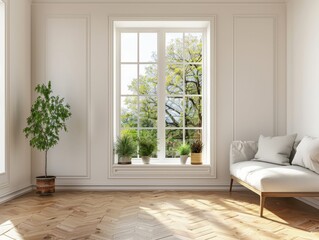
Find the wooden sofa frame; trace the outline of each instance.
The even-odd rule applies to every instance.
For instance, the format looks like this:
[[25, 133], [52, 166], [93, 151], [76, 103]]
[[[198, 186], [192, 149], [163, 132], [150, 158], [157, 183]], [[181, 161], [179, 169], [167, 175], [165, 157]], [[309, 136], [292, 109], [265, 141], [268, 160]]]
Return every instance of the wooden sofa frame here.
[[260, 196], [260, 210], [259, 212], [261, 218], [263, 215], [263, 210], [265, 203], [266, 196], [267, 197], [319, 197], [319, 192], [263, 192], [256, 189], [245, 182], [231, 175], [230, 187], [229, 191], [232, 192], [232, 188], [234, 180], [245, 187], [254, 192]]

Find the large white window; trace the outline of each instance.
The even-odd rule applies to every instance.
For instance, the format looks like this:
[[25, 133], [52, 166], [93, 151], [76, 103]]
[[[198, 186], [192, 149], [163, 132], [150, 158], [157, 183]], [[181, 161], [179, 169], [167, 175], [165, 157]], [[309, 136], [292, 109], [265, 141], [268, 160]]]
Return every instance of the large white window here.
[[5, 23], [5, 6], [4, 2], [0, 0], [0, 174], [5, 172], [5, 118], [5, 92], [6, 86], [5, 82], [6, 74], [6, 68], [5, 61], [6, 57], [5, 44], [5, 35], [6, 37], [5, 30], [6, 32]]
[[[138, 137], [144, 135], [158, 140], [158, 152], [153, 157], [150, 163], [163, 163], [167, 164], [179, 162], [177, 149], [183, 143], [191, 143], [196, 139], [201, 139], [204, 143], [204, 165], [209, 163], [209, 122], [210, 109], [208, 103], [210, 98], [209, 83], [207, 76], [207, 62], [208, 58], [207, 43], [207, 23], [181, 22], [177, 24], [168, 22], [161, 24], [157, 22], [148, 21], [147, 24], [120, 24], [115, 29], [115, 39], [114, 44], [116, 51], [114, 55], [115, 73], [115, 123], [116, 127], [115, 136], [129, 134], [136, 141]], [[137, 153], [133, 159], [133, 163], [141, 162]]]

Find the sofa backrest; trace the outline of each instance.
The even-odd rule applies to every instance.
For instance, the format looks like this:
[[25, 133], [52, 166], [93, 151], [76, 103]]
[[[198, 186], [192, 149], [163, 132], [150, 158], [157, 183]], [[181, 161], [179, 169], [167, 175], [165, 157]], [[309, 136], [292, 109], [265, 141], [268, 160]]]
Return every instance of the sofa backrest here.
[[[236, 163], [237, 162], [246, 161], [250, 160], [254, 158], [256, 153], [257, 153], [258, 147], [258, 142], [256, 141], [234, 141], [231, 143], [230, 152], [230, 164]], [[296, 152], [296, 149], [300, 141], [295, 141], [291, 154], [289, 158], [291, 164], [292, 161]]]

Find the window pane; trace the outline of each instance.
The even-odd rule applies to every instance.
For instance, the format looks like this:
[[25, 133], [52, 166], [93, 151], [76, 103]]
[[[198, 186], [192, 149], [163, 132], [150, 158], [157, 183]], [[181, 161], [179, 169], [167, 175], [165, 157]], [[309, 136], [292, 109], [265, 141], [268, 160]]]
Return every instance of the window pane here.
[[137, 103], [138, 98], [136, 97], [121, 97], [121, 126], [122, 128], [137, 127], [137, 113], [138, 115], [137, 106], [138, 106]]
[[137, 94], [137, 64], [121, 64], [121, 95], [128, 95]]
[[166, 93], [169, 95], [182, 95], [183, 93], [183, 65], [171, 64], [166, 66]]
[[[176, 158], [179, 156], [177, 151], [179, 146], [184, 142], [190, 144], [196, 139], [200, 138], [204, 130], [202, 120], [202, 110], [203, 92], [202, 88], [203, 84], [202, 73], [203, 69], [203, 41], [204, 33], [195, 33], [190, 30], [182, 29], [172, 33], [162, 29], [157, 33], [156, 29], [150, 31], [154, 32], [138, 32], [138, 29], [131, 30], [136, 32], [124, 33], [120, 33], [120, 56], [118, 56], [118, 60], [120, 75], [120, 101], [121, 105], [120, 112], [120, 134], [130, 134], [135, 141], [140, 137], [145, 136], [152, 141], [159, 141], [158, 136], [161, 136], [160, 151], [151, 157], [165, 156], [167, 158]], [[165, 46], [159, 45], [160, 34], [164, 35]], [[163, 123], [157, 120], [165, 118], [165, 126], [162, 126]], [[165, 130], [165, 137], [158, 133], [161, 132]], [[165, 109], [160, 105], [165, 103]], [[159, 70], [159, 66], [164, 68]], [[171, 162], [176, 160], [169, 159]], [[163, 70], [166, 72], [158, 72]], [[158, 64], [164, 64], [164, 66]]]
[[142, 62], [156, 62], [157, 60], [157, 33], [140, 33], [139, 36], [139, 61]]
[[168, 97], [165, 104], [165, 115], [166, 127], [182, 127], [183, 125], [183, 118], [182, 120], [183, 112], [183, 102], [182, 97]]
[[166, 130], [166, 154], [165, 154], [167, 158], [174, 158], [178, 156], [178, 155], [177, 151], [179, 147], [183, 142], [183, 131], [180, 129], [176, 129], [178, 130]]
[[185, 100], [185, 127], [201, 127], [202, 125], [202, 97], [186, 97]]
[[185, 43], [185, 61], [188, 62], [202, 62], [202, 44], [203, 46], [202, 39], [202, 33], [185, 33], [185, 39], [184, 37]]
[[185, 132], [185, 139], [186, 143], [191, 144], [193, 144], [191, 143], [195, 141], [194, 140], [200, 139], [201, 141], [202, 131], [203, 130], [197, 129], [186, 129]]
[[[157, 134], [157, 130], [155, 129], [148, 130], [142, 129], [144, 130], [140, 130], [139, 135], [141, 137], [145, 137], [151, 141], [155, 141], [153, 142], [158, 143]], [[157, 151], [155, 151], [155, 153], [150, 157], [157, 157]], [[157, 144], [156, 149], [158, 146]]]
[[140, 120], [140, 127], [156, 127], [157, 123], [157, 97], [140, 97], [140, 114], [139, 112]]
[[157, 68], [157, 64], [140, 64], [139, 67], [139, 90], [141, 95], [156, 95], [157, 89], [158, 77]]
[[121, 62], [137, 62], [137, 33], [121, 33]]
[[[129, 135], [136, 144], [138, 140], [138, 133], [136, 129], [122, 129], [121, 132], [120, 136], [121, 134], [121, 136], [125, 135]], [[136, 153], [131, 157], [136, 158], [137, 156], [137, 147], [136, 149]]]
[[166, 33], [165, 37], [166, 39], [166, 60], [170, 62], [183, 62], [183, 33]]
[[192, 94], [201, 95], [202, 89], [202, 65], [194, 64], [190, 64], [192, 65], [186, 65], [185, 74], [185, 94]]

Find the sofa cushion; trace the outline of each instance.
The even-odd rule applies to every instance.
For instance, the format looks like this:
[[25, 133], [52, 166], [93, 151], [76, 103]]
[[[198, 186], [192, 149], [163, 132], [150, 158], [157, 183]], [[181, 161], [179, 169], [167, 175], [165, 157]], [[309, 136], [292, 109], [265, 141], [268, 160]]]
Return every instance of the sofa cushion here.
[[254, 160], [266, 162], [283, 165], [290, 165], [289, 160], [289, 158], [291, 154], [295, 139], [297, 135], [298, 134], [291, 134], [293, 135], [282, 136], [270, 137], [266, 137], [262, 135], [260, 135], [258, 143], [258, 150], [255, 156]]
[[292, 162], [293, 165], [298, 165], [309, 169], [316, 172], [317, 173], [319, 173], [319, 138], [315, 138], [307, 136], [301, 140], [301, 141], [297, 148], [297, 149], [296, 153]]
[[264, 162], [252, 161], [243, 161], [231, 165], [230, 168], [231, 175], [232, 175], [245, 182], [253, 187], [258, 190], [264, 192], [319, 192], [319, 175], [305, 168], [298, 166], [282, 166], [268, 163]]
[[296, 150], [300, 142], [300, 140], [295, 140], [291, 153], [289, 159], [290, 164], [292, 164], [293, 159], [296, 153]]
[[258, 145], [256, 141], [233, 141], [230, 148], [230, 163], [232, 163], [232, 164], [237, 162], [251, 160], [255, 155], [256, 154]]

